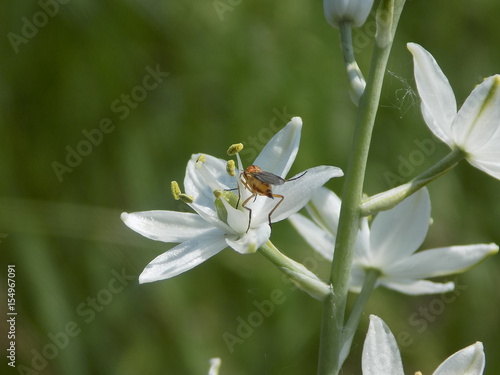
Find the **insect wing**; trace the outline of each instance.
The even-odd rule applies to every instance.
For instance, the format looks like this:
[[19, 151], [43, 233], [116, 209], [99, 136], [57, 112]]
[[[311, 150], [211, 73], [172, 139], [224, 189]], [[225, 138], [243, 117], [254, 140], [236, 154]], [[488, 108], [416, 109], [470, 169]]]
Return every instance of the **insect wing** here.
[[281, 185], [285, 183], [286, 181], [282, 178], [272, 173], [263, 171], [253, 173], [253, 177], [260, 181], [261, 182], [272, 185]]

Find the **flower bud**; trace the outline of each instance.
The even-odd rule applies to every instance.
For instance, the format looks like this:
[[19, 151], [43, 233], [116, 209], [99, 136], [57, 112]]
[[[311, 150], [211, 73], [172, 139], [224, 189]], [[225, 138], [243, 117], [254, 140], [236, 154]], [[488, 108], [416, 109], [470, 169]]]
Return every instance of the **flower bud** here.
[[339, 24], [344, 21], [351, 22], [354, 27], [359, 27], [364, 24], [373, 4], [373, 0], [323, 0], [325, 16], [327, 20], [333, 27], [338, 28]]

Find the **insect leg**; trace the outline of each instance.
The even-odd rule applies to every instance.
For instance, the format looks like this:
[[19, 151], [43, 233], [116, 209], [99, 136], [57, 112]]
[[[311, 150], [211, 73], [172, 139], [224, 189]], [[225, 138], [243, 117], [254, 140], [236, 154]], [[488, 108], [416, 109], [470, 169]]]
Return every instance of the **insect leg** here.
[[249, 217], [248, 226], [246, 232], [250, 229], [252, 213], [252, 209], [248, 207], [246, 207], [246, 205], [250, 200], [252, 198], [258, 194], [254, 193], [243, 202], [242, 207], [243, 207], [249, 211]]
[[268, 216], [268, 219], [270, 227], [272, 227], [271, 220], [271, 216], [278, 207], [283, 201], [284, 200], [284, 196], [279, 194], [272, 194], [273, 197], [280, 198], [280, 200], [274, 207], [270, 212]]

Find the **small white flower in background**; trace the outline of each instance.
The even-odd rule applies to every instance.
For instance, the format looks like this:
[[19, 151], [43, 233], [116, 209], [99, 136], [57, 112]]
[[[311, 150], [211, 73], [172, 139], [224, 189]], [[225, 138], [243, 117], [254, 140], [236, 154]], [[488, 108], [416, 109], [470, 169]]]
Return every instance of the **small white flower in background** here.
[[347, 21], [352, 22], [353, 26], [356, 27], [363, 25], [373, 5], [373, 0], [324, 0], [323, 3], [325, 16], [327, 20], [333, 27], [338, 28], [340, 22]]
[[458, 112], [454, 94], [448, 80], [431, 54], [418, 44], [409, 43], [408, 48], [413, 55], [414, 61], [414, 73], [418, 91], [422, 101], [421, 109], [425, 122], [435, 135], [453, 149], [457, 147], [464, 151], [470, 164], [496, 178], [500, 180], [500, 75], [491, 76], [487, 78], [473, 90]]
[[[375, 269], [381, 272], [377, 284], [407, 294], [413, 295], [443, 293], [454, 289], [454, 282], [440, 283], [433, 282], [423, 279], [460, 273], [476, 265], [487, 257], [498, 252], [498, 246], [494, 244], [484, 244], [446, 247], [416, 252], [425, 239], [431, 219], [430, 199], [427, 189], [423, 188], [393, 208], [379, 213], [369, 227], [367, 218], [362, 218], [355, 246], [355, 251], [349, 289], [354, 292], [359, 292], [363, 284], [366, 270]], [[311, 201], [306, 207], [313, 221], [299, 214], [295, 214], [289, 218], [293, 225], [309, 244], [328, 260], [332, 260], [341, 202], [337, 195], [323, 187], [313, 197]]]
[[218, 375], [221, 364], [221, 359], [219, 358], [213, 358], [211, 359], [210, 360], [210, 368], [208, 374], [209, 375]]
[[[394, 336], [383, 320], [374, 315], [370, 315], [370, 322], [368, 332], [364, 343], [362, 355], [362, 371], [363, 375], [404, 375], [403, 367], [399, 350]], [[448, 357], [433, 373], [433, 375], [479, 375], [483, 374], [485, 363], [485, 356], [482, 343], [478, 342], [465, 348]]]
[[[186, 191], [183, 195], [190, 198], [187, 203], [196, 213], [168, 211], [148, 211], [122, 214], [121, 218], [127, 226], [144, 236], [154, 240], [180, 244], [160, 255], [147, 265], [139, 278], [140, 283], [152, 282], [170, 278], [193, 268], [221, 251], [228, 246], [242, 254], [254, 252], [270, 239], [271, 229], [268, 223], [268, 215], [276, 205], [276, 200], [261, 195], [247, 204], [253, 211], [249, 229], [249, 211], [241, 207], [241, 203], [250, 195], [238, 180], [242, 167], [238, 156], [240, 169], [234, 177], [230, 176], [226, 170], [227, 161], [207, 155], [193, 155], [187, 166], [184, 184]], [[344, 175], [340, 169], [332, 166], [319, 166], [308, 170], [301, 178], [273, 188], [273, 192], [285, 196], [284, 200], [274, 212], [271, 218], [273, 222], [281, 221], [301, 209], [311, 198], [313, 193], [331, 178]], [[298, 151], [302, 122], [299, 117], [295, 117], [270, 140], [256, 159], [254, 164], [269, 172], [284, 178], [290, 169]], [[237, 195], [226, 190], [235, 188], [239, 184], [242, 195], [238, 209], [235, 208]], [[234, 203], [230, 205], [231, 197]]]

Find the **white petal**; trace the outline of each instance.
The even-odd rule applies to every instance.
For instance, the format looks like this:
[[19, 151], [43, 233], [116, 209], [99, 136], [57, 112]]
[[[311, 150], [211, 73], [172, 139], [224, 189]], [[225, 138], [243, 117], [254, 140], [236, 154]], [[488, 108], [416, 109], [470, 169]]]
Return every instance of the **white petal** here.
[[430, 199], [427, 189], [423, 188], [388, 211], [380, 212], [374, 220], [371, 228], [370, 243], [371, 251], [375, 262], [372, 266], [383, 270], [387, 266], [400, 259], [403, 259], [417, 250], [423, 242], [427, 232], [430, 221]]
[[362, 369], [363, 375], [404, 375], [400, 353], [394, 336], [386, 324], [378, 317], [374, 315], [370, 315], [370, 322], [367, 335], [364, 343], [362, 355]]
[[254, 165], [259, 166], [262, 170], [273, 173], [283, 178], [284, 178], [290, 169], [294, 161], [298, 151], [300, 140], [302, 125], [302, 121], [300, 117], [293, 117], [291, 121], [269, 141], [254, 162]]
[[[349, 291], [353, 292], [354, 293], [360, 293], [361, 290], [364, 282], [365, 274], [365, 268], [354, 262], [352, 267], [351, 272], [349, 283]], [[377, 283], [379, 283], [378, 280]]]
[[448, 275], [463, 272], [481, 262], [488, 257], [498, 252], [498, 246], [495, 244], [478, 244], [480, 245], [457, 246], [433, 249], [419, 252], [397, 263], [385, 268], [384, 272], [392, 277], [399, 277], [412, 279], [427, 278]]
[[500, 137], [500, 74], [486, 79], [474, 89], [464, 103], [451, 127], [453, 133], [454, 141], [469, 154], [469, 158], [480, 161], [482, 152], [487, 152], [491, 150], [498, 150], [498, 146]]
[[444, 142], [450, 146], [453, 145], [450, 128], [453, 120], [457, 112], [455, 96], [448, 80], [431, 54], [418, 44], [408, 42], [407, 46], [414, 58], [414, 73], [418, 91], [422, 101], [421, 108], [425, 122], [433, 133]]
[[189, 206], [199, 215], [206, 221], [213, 226], [227, 233], [234, 233], [234, 230], [228, 225], [219, 219], [215, 210], [215, 208], [196, 204], [197, 203], [190, 203]]
[[390, 279], [388, 280], [380, 279], [380, 284], [390, 289], [395, 290], [401, 293], [409, 295], [442, 294], [454, 290], [454, 286], [455, 286], [453, 282], [441, 283], [437, 283], [426, 280], [419, 280], [399, 279], [401, 280]]
[[360, 228], [357, 235], [355, 245], [355, 253], [354, 257], [355, 262], [367, 267], [373, 266], [373, 258], [374, 256], [371, 251], [370, 238], [370, 229], [368, 224], [368, 220], [366, 217], [362, 217], [360, 224]]
[[207, 233], [213, 227], [202, 218], [196, 214], [183, 212], [165, 211], [156, 210], [154, 211], [147, 211], [121, 214], [121, 219], [129, 228], [146, 237], [154, 240], [166, 242], [183, 242], [193, 237]]
[[321, 187], [314, 193], [310, 202], [305, 206], [308, 212], [317, 225], [326, 230], [335, 237], [337, 233], [341, 205], [341, 200], [335, 193], [326, 188]]
[[310, 246], [326, 259], [331, 261], [333, 257], [335, 241], [331, 234], [317, 226], [310, 220], [299, 214], [294, 214], [288, 218], [298, 232], [306, 241]]
[[[249, 227], [249, 220], [250, 220], [249, 213], [247, 210], [240, 210], [233, 207], [224, 199], [222, 199], [222, 203], [226, 209], [227, 215], [227, 222], [231, 229], [235, 234], [241, 233], [245, 233]], [[252, 225], [252, 222], [250, 222], [250, 225]]]
[[218, 189], [222, 190], [236, 188], [237, 186], [236, 177], [231, 177], [226, 171], [226, 161], [209, 155], [204, 154], [205, 158], [204, 166], [213, 177], [213, 181], [208, 181], [196, 166], [196, 162], [202, 154], [194, 154], [189, 161], [186, 169], [186, 173], [184, 181], [184, 188], [186, 193], [194, 198], [196, 204], [210, 208], [214, 211], [214, 201], [213, 190]]
[[193, 238], [180, 244], [160, 255], [148, 264], [139, 277], [139, 282], [142, 283], [152, 282], [167, 279], [176, 276], [195, 267], [219, 252], [227, 246], [224, 237], [224, 233], [216, 229], [214, 229], [205, 235]]
[[484, 172], [497, 179], [500, 179], [500, 156], [496, 157], [494, 161], [488, 161], [484, 160], [484, 155], [482, 155], [483, 159], [482, 160], [478, 160], [469, 158], [469, 160], [470, 164], [483, 171]]
[[[338, 177], [343, 176], [343, 172], [339, 168], [330, 166], [319, 166], [307, 170], [303, 176], [294, 181], [286, 182], [280, 186], [273, 187], [273, 193], [283, 195], [284, 199], [274, 212], [272, 216], [272, 223], [285, 219], [299, 210], [304, 207], [311, 198], [315, 191], [318, 189], [330, 179], [334, 177]], [[277, 198], [273, 200], [267, 199], [267, 203], [268, 207], [273, 207], [278, 203]], [[262, 222], [267, 220], [267, 215], [258, 219]], [[294, 177], [301, 176], [299, 174]]]
[[251, 228], [248, 232], [243, 234], [238, 237], [234, 236], [230, 236], [226, 238], [226, 243], [232, 248], [236, 251], [241, 254], [245, 254], [252, 253], [256, 252], [260, 246], [261, 246], [269, 240], [271, 232], [271, 228], [266, 223], [256, 228]]
[[476, 343], [465, 348], [457, 352], [445, 360], [436, 370], [432, 375], [454, 375], [458, 374], [463, 375], [482, 375], [485, 367], [485, 356], [482, 343], [477, 341]]
[[219, 370], [222, 362], [220, 358], [213, 358], [209, 360], [210, 364], [210, 368], [208, 374], [209, 375], [219, 375]]

